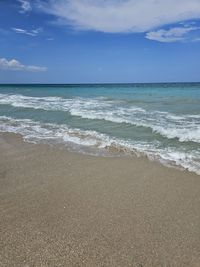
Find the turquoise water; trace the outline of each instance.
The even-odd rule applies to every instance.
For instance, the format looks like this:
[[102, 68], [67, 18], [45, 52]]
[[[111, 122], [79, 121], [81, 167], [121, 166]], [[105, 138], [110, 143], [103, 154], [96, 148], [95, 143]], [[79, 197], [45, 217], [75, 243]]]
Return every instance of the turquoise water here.
[[153, 160], [158, 160], [167, 165], [180, 167], [200, 174], [200, 84], [196, 83], [178, 84], [138, 84], [88, 85], [0, 85], [0, 131], [13, 132], [22, 134], [25, 140], [30, 142], [41, 143], [62, 144], [71, 150], [100, 155], [146, 155]]

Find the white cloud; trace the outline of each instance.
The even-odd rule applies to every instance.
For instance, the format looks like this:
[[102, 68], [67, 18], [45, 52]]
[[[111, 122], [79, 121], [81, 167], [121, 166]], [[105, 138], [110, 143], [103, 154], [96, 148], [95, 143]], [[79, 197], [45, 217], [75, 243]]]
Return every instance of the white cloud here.
[[27, 30], [19, 28], [10, 28], [17, 33], [21, 34], [25, 34], [31, 36], [37, 36], [41, 31], [42, 33], [42, 28], [39, 28], [31, 30]]
[[164, 25], [194, 19], [200, 18], [200, 0], [105, 0], [50, 0], [44, 1], [38, 0], [37, 7], [45, 12], [56, 16], [58, 20], [77, 29], [86, 30], [90, 30], [113, 33], [122, 32], [146, 32]]
[[15, 59], [10, 60], [10, 61], [4, 58], [0, 58], [0, 69], [4, 70], [17, 71], [23, 71], [38, 72], [42, 72], [47, 70], [47, 68], [46, 67], [32, 66], [24, 65]]
[[31, 5], [29, 0], [19, 0], [17, 1], [21, 4], [21, 8], [20, 13], [25, 13], [31, 11], [32, 9]]
[[175, 27], [168, 30], [161, 29], [156, 31], [152, 31], [147, 33], [146, 36], [147, 39], [153, 40], [161, 42], [173, 42], [182, 41], [187, 39], [187, 34], [192, 31], [198, 30], [200, 28], [198, 27]]

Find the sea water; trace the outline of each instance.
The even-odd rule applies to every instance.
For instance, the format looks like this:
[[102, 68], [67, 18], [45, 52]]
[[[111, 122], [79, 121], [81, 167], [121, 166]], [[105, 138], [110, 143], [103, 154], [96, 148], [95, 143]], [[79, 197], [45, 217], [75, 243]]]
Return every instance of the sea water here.
[[158, 160], [164, 164], [180, 167], [200, 174], [200, 83], [184, 83], [166, 84], [136, 84], [60, 85], [0, 85], [0, 131], [18, 133], [22, 135], [25, 141], [37, 143], [60, 144], [71, 150], [98, 155], [146, 155], [149, 159]]

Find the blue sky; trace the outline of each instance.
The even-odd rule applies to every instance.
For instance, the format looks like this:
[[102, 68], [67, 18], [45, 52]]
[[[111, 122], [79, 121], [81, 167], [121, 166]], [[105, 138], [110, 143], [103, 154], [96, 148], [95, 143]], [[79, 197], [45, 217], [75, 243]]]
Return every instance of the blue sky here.
[[114, 83], [149, 82], [196, 82], [200, 81], [200, 0], [106, 0], [37, 0], [33, 1], [23, 0], [1, 0], [0, 5], [0, 83]]

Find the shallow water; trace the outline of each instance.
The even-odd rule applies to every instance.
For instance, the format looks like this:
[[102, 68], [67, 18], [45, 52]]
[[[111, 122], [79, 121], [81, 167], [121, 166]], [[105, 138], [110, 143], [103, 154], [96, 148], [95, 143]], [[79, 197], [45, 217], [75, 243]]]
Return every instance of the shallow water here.
[[27, 141], [67, 145], [70, 149], [87, 153], [106, 155], [119, 154], [144, 154], [153, 159], [158, 160], [167, 165], [182, 167], [200, 174], [200, 84], [196, 83], [178, 84], [131, 84], [125, 85], [121, 84], [109, 85], [0, 85], [0, 131], [14, 132], [22, 134]]

